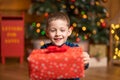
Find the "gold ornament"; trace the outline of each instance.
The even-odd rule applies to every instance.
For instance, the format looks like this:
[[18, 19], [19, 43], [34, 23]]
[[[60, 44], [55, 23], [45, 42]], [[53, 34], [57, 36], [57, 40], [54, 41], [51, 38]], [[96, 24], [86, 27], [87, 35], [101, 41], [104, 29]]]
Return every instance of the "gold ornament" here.
[[41, 25], [42, 24], [38, 23], [37, 22], [36, 27], [40, 27]]
[[40, 33], [40, 29], [37, 29], [36, 32], [39, 33]]
[[82, 28], [83, 31], [86, 31], [86, 27], [84, 25]]

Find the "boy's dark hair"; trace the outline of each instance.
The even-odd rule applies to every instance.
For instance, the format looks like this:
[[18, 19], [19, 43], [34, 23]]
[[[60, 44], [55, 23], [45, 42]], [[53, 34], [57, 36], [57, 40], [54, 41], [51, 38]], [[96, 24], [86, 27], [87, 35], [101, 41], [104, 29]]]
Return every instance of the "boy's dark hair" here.
[[67, 22], [67, 26], [70, 27], [70, 20], [67, 14], [60, 12], [57, 12], [50, 14], [47, 20], [47, 27], [48, 27], [50, 22], [56, 20], [61, 19], [62, 20], [66, 20]]

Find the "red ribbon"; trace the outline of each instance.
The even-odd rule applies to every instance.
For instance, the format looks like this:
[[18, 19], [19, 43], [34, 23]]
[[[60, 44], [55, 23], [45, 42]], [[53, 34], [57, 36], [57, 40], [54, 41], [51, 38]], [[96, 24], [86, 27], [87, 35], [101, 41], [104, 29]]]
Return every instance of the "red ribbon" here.
[[64, 45], [62, 46], [58, 47], [60, 46], [49, 46], [47, 49], [47, 53], [56, 52], [65, 52], [67, 50], [68, 46]]

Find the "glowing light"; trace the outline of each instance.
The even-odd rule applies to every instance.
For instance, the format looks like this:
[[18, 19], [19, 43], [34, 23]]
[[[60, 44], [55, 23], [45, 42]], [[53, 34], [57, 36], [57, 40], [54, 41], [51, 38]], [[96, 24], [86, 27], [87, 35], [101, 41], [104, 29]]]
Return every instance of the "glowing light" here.
[[77, 37], [80, 35], [77, 33], [76, 36]]
[[40, 27], [41, 25], [42, 24], [38, 23], [37, 22], [36, 27]]
[[81, 11], [81, 14], [84, 15], [86, 13], [83, 11]]
[[44, 41], [40, 41], [40, 46], [43, 46], [45, 44]]
[[86, 39], [88, 39], [88, 37], [86, 36], [83, 37]]
[[118, 51], [118, 48], [115, 48], [115, 51]]
[[87, 15], [84, 14], [83, 17], [85, 20], [87, 17]]
[[86, 27], [84, 25], [82, 28], [83, 31], [86, 31]]
[[36, 32], [39, 33], [40, 33], [40, 29], [37, 29]]
[[116, 29], [115, 28], [114, 24], [111, 24], [112, 29]]
[[73, 27], [76, 27], [78, 25], [75, 23], [73, 23]]
[[93, 34], [96, 34], [96, 30], [93, 30]]
[[116, 59], [118, 57], [115, 55], [114, 54], [113, 59]]
[[114, 46], [113, 50], [114, 48], [114, 54], [113, 59], [120, 59], [120, 52], [119, 47], [120, 43], [119, 45], [120, 40], [119, 42], [120, 39], [118, 31], [119, 31], [120, 25], [118, 24], [111, 24], [111, 29], [112, 27], [111, 33], [114, 39], [114, 44], [115, 42]]
[[80, 42], [80, 38], [76, 38], [76, 42]]
[[100, 22], [97, 22], [97, 26], [100, 26]]
[[115, 35], [114, 37], [118, 42], [119, 38], [118, 35]]
[[116, 32], [113, 30], [111, 30], [111, 33], [114, 34]]
[[34, 23], [33, 21], [32, 26], [35, 27], [36, 25], [35, 21]]
[[104, 19], [100, 19], [100, 22], [103, 23], [104, 21]]
[[63, 8], [65, 9], [66, 7], [67, 6], [63, 4], [62, 7]]
[[97, 5], [99, 5], [99, 2], [97, 1], [94, 3]]
[[45, 12], [44, 15], [46, 17], [48, 17], [48, 12]]
[[42, 31], [41, 34], [44, 35], [45, 35], [45, 31]]
[[76, 7], [73, 5], [71, 5], [70, 8], [73, 9]]
[[118, 23], [115, 27], [117, 29], [120, 27]]

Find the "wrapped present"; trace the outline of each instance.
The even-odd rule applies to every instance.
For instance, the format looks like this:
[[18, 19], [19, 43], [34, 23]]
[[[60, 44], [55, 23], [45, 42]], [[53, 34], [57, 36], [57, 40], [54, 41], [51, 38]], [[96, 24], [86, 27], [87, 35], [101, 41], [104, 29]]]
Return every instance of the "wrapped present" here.
[[84, 66], [82, 56], [81, 57], [82, 49], [79, 47], [71, 47], [73, 48], [66, 46], [62, 47], [58, 48], [60, 47], [55, 47], [51, 46], [46, 49], [41, 49], [33, 50], [29, 57], [28, 58], [29, 65], [30, 79], [33, 80], [43, 80], [60, 79], [64, 79], [75, 78], [79, 78], [84, 76]]

